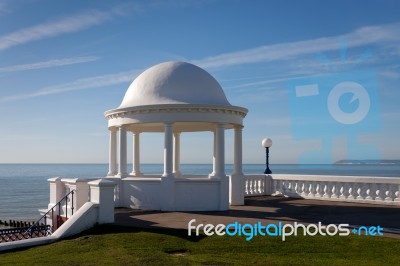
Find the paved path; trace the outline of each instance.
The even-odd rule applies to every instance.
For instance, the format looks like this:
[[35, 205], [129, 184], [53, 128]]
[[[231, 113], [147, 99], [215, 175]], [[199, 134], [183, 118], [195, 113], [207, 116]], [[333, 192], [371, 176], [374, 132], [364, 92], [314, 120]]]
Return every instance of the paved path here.
[[286, 223], [300, 222], [305, 224], [309, 223], [336, 224], [345, 223], [354, 226], [375, 226], [379, 225], [384, 228], [384, 236], [400, 238], [400, 206], [384, 206], [380, 205], [325, 201], [320, 200], [300, 199], [266, 196], [255, 197], [246, 198], [245, 202], [245, 206], [232, 206], [230, 210], [218, 212], [167, 212], [125, 209], [127, 208], [116, 209], [115, 220], [118, 225], [132, 226], [150, 228], [164, 228], [187, 229], [189, 220], [196, 219], [196, 224], [205, 223], [210, 223], [215, 225], [220, 223], [227, 224], [237, 221], [242, 224], [247, 223], [256, 223], [261, 220], [262, 224], [283, 222]]

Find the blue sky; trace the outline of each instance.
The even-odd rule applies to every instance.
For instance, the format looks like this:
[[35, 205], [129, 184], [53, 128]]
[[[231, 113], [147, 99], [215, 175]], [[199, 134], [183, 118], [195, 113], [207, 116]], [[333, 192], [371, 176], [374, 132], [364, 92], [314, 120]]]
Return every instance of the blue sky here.
[[[0, 139], [0, 163], [103, 163], [108, 161], [108, 131], [103, 112], [118, 107], [131, 81], [145, 69], [157, 63], [173, 60], [187, 61], [203, 67], [219, 81], [231, 103], [248, 108], [250, 114], [245, 118], [243, 158], [245, 163], [264, 163], [264, 155], [260, 140], [267, 136], [272, 137], [271, 163], [329, 163], [341, 159], [399, 159], [400, 109], [399, 105], [400, 57], [400, 3], [396, 1], [180, 1], [94, 1], [0, 0], [0, 110], [1, 114]], [[327, 95], [334, 85], [343, 81], [359, 82], [369, 93], [371, 108], [365, 119], [348, 127], [334, 121], [327, 111]], [[182, 134], [182, 162], [187, 163], [211, 163], [211, 133]], [[142, 163], [162, 163], [163, 134], [142, 134]], [[301, 102], [291, 96], [292, 85], [303, 81], [320, 83], [321, 93], [309, 102]], [[349, 113], [356, 111], [362, 100], [344, 94], [338, 103], [343, 111]], [[232, 161], [233, 132], [226, 132], [227, 163]]]

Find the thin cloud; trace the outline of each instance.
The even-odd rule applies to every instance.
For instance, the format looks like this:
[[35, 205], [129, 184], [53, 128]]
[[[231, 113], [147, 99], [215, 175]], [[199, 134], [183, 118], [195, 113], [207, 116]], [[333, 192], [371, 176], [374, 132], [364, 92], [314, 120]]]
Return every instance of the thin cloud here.
[[209, 57], [199, 60], [194, 60], [191, 62], [205, 68], [214, 68], [253, 63], [280, 60], [285, 60], [297, 57], [301, 55], [330, 51], [338, 49], [337, 39], [343, 39], [348, 41], [348, 48], [375, 44], [384, 42], [399, 41], [400, 39], [400, 23], [394, 23], [385, 25], [375, 26], [363, 27], [350, 33], [337, 36], [326, 37], [289, 43], [282, 43], [258, 47], [246, 50], [229, 53], [225, 53], [220, 55]]
[[6, 102], [15, 101], [44, 96], [80, 90], [90, 89], [108, 86], [129, 82], [130, 82], [138, 75], [139, 71], [135, 70], [133, 71], [116, 73], [80, 79], [72, 82], [53, 86], [46, 87], [40, 90], [31, 93], [14, 95], [0, 98], [0, 102]]
[[6, 1], [0, 1], [0, 16], [5, 13], [10, 13], [10, 10], [7, 6]]
[[108, 13], [95, 10], [90, 11], [73, 16], [61, 19], [57, 21], [53, 21], [36, 25], [7, 34], [0, 37], [0, 50], [5, 50], [15, 46], [51, 37], [57, 36], [62, 34], [75, 32], [94, 26], [101, 24], [111, 19], [113, 13]]
[[99, 57], [91, 56], [87, 56], [85, 57], [76, 57], [60, 59], [56, 59], [45, 61], [29, 64], [25, 64], [9, 66], [0, 68], [0, 73], [8, 72], [12, 72], [23, 71], [40, 69], [57, 67], [76, 64], [91, 62], [96, 61], [100, 58]]

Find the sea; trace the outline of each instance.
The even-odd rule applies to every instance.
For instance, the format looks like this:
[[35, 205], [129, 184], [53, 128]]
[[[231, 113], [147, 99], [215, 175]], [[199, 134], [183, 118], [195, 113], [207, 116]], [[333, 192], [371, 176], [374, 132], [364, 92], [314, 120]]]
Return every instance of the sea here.
[[[32, 221], [36, 220], [40, 217], [38, 209], [47, 208], [49, 200], [49, 185], [47, 179], [54, 177], [71, 178], [103, 178], [108, 171], [108, 164], [0, 164], [0, 220], [11, 220]], [[270, 168], [274, 174], [299, 174], [322, 175], [359, 176], [390, 177], [400, 177], [400, 163], [372, 164], [355, 163], [324, 165], [319, 164], [313, 165], [281, 164], [271, 164]], [[181, 169], [182, 173], [205, 175], [212, 172], [212, 164], [182, 164]], [[258, 164], [243, 164], [243, 172], [246, 174], [263, 174], [266, 165]], [[155, 174], [162, 173], [163, 168], [162, 164], [141, 164], [141, 171], [146, 174]], [[233, 165], [226, 164], [226, 173], [229, 174], [233, 171]]]

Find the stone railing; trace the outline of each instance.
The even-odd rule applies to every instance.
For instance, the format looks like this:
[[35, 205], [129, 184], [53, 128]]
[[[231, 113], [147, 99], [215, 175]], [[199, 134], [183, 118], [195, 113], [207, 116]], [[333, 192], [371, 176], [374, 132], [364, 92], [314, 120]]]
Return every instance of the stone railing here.
[[245, 196], [268, 195], [280, 195], [290, 197], [305, 198], [336, 201], [358, 202], [380, 204], [400, 205], [400, 197], [399, 193], [400, 185], [400, 178], [382, 177], [337, 176], [305, 175], [296, 175], [275, 174], [271, 175], [253, 175], [245, 176]]

